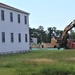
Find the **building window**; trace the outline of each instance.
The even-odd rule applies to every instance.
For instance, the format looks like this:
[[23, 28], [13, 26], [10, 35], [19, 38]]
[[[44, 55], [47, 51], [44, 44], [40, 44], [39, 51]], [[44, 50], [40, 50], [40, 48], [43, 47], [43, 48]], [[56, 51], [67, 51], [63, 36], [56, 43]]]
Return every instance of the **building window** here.
[[1, 20], [4, 20], [4, 10], [1, 10]]
[[13, 22], [13, 14], [14, 13], [10, 12], [10, 21]]
[[18, 37], [18, 41], [21, 42], [21, 34], [19, 32]]
[[2, 42], [5, 42], [5, 32], [2, 32]]
[[25, 24], [27, 24], [27, 16], [25, 16]]
[[11, 42], [14, 42], [14, 35], [15, 34], [11, 33]]
[[18, 14], [18, 23], [20, 23], [20, 14]]
[[27, 34], [25, 34], [25, 42], [27, 42]]

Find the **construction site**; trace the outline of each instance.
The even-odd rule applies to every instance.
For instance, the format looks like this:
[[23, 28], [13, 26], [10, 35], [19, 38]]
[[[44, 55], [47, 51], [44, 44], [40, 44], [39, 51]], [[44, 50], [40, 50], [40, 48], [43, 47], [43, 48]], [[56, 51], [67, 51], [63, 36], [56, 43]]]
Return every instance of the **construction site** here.
[[[32, 44], [31, 47], [33, 49], [35, 48], [38, 49], [36, 48], [41, 49], [39, 48], [43, 49], [47, 48], [48, 49], [57, 49], [55, 50], [60, 49], [62, 50], [67, 49], [75, 49], [75, 39], [68, 39], [69, 36], [68, 33], [71, 29], [75, 27], [75, 20], [74, 20], [68, 25], [67, 25], [63, 31], [62, 36], [58, 38], [53, 38], [55, 37], [51, 38], [51, 42], [49, 43], [45, 43], [41, 44], [43, 43], [39, 44]], [[42, 48], [42, 46], [43, 46], [43, 47]]]

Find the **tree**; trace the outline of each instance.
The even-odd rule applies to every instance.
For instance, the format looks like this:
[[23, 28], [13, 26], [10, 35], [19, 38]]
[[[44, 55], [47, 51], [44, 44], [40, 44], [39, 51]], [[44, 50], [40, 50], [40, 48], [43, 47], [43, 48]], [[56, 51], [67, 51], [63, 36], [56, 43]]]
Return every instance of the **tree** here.
[[38, 39], [38, 43], [41, 43], [43, 40], [43, 42], [47, 42], [50, 43], [51, 42], [51, 38], [54, 37], [58, 37], [59, 35], [59, 38], [62, 34], [62, 31], [56, 29], [56, 27], [50, 27], [46, 30], [48, 31], [45, 31], [43, 26], [39, 26], [36, 30], [36, 28], [29, 28], [30, 38], [30, 43], [32, 41], [31, 37], [37, 38]]
[[51, 42], [51, 38], [55, 36], [56, 28], [57, 27], [49, 27], [48, 30], [48, 41]]
[[69, 37], [71, 39], [75, 39], [75, 32], [72, 30]]
[[33, 28], [29, 28], [30, 40], [30, 42], [32, 42], [32, 38], [30, 37], [34, 37], [37, 38], [38, 36], [38, 34], [37, 29]]
[[56, 30], [56, 35], [57, 37], [61, 37], [63, 32], [62, 30]]
[[31, 37], [37, 38], [38, 39], [38, 43], [41, 43], [43, 40], [43, 42], [47, 42], [47, 35], [45, 30], [44, 32], [44, 27], [43, 26], [39, 26], [37, 29], [33, 28], [29, 28], [30, 36], [30, 40], [32, 41]]
[[53, 37], [57, 38], [55, 37], [61, 37], [63, 31], [55, 29], [57, 28], [55, 27], [49, 27], [48, 30], [48, 42], [51, 42], [51, 38]]
[[44, 31], [44, 27], [43, 26], [39, 26], [38, 28], [39, 34], [38, 42], [41, 43], [43, 40], [43, 42], [47, 42], [47, 38], [46, 31]]

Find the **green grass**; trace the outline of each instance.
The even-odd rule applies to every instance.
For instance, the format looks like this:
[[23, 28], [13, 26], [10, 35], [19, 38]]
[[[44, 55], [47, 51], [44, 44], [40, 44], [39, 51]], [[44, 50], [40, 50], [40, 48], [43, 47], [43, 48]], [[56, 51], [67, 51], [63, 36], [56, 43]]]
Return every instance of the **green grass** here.
[[52, 50], [54, 51], [50, 50], [33, 50], [35, 51], [31, 51], [27, 53], [14, 54], [4, 55], [0, 55], [0, 75], [75, 75], [75, 50]]

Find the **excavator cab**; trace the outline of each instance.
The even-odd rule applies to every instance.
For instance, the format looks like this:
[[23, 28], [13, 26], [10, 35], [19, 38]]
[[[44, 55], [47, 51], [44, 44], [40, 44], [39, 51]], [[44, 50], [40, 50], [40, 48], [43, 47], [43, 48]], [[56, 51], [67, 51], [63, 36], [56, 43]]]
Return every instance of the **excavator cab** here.
[[53, 37], [51, 40], [51, 44], [53, 48], [58, 48], [59, 46], [59, 44], [61, 40], [60, 38], [58, 39]]
[[57, 40], [53, 37], [51, 40], [51, 45], [55, 48], [57, 44]]

